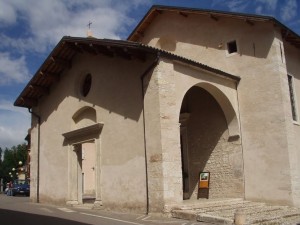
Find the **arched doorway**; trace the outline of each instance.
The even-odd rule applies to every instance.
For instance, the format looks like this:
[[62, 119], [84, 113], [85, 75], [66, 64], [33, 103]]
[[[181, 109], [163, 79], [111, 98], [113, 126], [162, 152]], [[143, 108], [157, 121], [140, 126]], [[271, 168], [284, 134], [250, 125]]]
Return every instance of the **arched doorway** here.
[[[244, 188], [243, 187], [243, 162], [240, 141], [238, 138], [231, 139], [230, 131], [236, 128], [229, 128], [229, 124], [236, 120], [235, 115], [229, 115], [228, 112], [234, 114], [234, 110], [230, 110], [230, 104], [223, 99], [228, 100], [219, 92], [211, 92], [207, 85], [200, 85], [191, 87], [186, 93], [182, 102], [179, 119], [180, 125], [180, 134], [182, 173], [183, 199], [216, 198], [243, 197]], [[210, 172], [210, 189], [198, 189], [200, 172]], [[215, 96], [221, 96], [217, 100]], [[229, 122], [228, 118], [231, 118]]]
[[95, 201], [96, 197], [96, 149], [95, 140], [89, 140], [91, 141], [87, 141], [80, 143], [74, 144], [74, 150], [77, 156], [78, 170], [78, 174], [77, 178], [78, 182], [77, 188], [78, 186], [78, 193], [80, 201], [78, 202], [87, 203], [92, 203]]
[[83, 107], [72, 116], [74, 123], [72, 126], [72, 130], [63, 134], [64, 138], [64, 144], [69, 145], [68, 162], [68, 197], [67, 204], [72, 205], [87, 203], [94, 203], [94, 207], [102, 206], [101, 193], [101, 183], [100, 185], [101, 177], [100, 150], [100, 135], [103, 127], [103, 123], [97, 123], [96, 110], [90, 107]]

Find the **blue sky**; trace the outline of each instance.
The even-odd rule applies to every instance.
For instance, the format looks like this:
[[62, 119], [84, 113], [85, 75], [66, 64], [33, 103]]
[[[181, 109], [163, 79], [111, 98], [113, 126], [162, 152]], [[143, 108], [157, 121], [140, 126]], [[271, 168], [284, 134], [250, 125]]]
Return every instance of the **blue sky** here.
[[86, 36], [88, 22], [92, 21], [91, 28], [94, 36], [98, 38], [125, 39], [153, 4], [177, 6], [218, 10], [265, 15], [272, 16], [300, 35], [300, 0], [0, 0], [0, 115], [0, 147], [4, 148], [23, 143], [30, 124], [30, 115], [27, 109], [12, 106], [14, 101], [54, 47], [64, 35], [82, 37]]

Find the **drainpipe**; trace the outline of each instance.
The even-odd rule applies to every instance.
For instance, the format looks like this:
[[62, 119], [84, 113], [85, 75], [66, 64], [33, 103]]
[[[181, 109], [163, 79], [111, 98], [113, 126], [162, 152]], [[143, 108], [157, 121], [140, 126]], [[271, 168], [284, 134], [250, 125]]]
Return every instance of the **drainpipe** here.
[[149, 193], [148, 174], [148, 168], [147, 157], [146, 134], [145, 119], [144, 100], [144, 83], [143, 85], [144, 78], [148, 73], [156, 67], [159, 61], [160, 57], [160, 53], [158, 52], [156, 57], [152, 64], [148, 67], [142, 75], [141, 78], [142, 96], [142, 100], [143, 122], [143, 126], [144, 144], [145, 164], [146, 180], [146, 213], [148, 216], [149, 212]]
[[37, 203], [39, 203], [39, 186], [40, 170], [40, 129], [41, 117], [37, 114], [33, 112], [31, 108], [28, 108], [29, 113], [30, 113], [38, 119], [38, 143], [37, 148], [38, 146], [37, 153], [37, 198], [36, 196], [37, 200]]
[[237, 81], [236, 85], [237, 99], [238, 113], [240, 128], [239, 126], [240, 138], [242, 154], [243, 168], [243, 179], [244, 191], [244, 195], [243, 197], [245, 201], [246, 199], [246, 187], [245, 170], [245, 158], [243, 145], [242, 132], [242, 125], [240, 109], [240, 102], [239, 97], [238, 84], [239, 84]]

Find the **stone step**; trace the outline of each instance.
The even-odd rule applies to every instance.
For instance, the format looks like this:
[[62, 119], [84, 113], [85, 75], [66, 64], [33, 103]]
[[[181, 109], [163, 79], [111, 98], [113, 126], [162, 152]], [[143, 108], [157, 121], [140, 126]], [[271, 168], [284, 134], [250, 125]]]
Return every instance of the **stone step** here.
[[271, 206], [264, 203], [238, 200], [234, 200], [232, 201], [215, 201], [207, 202], [203, 203], [202, 201], [197, 204], [183, 205], [173, 209], [171, 213], [173, 217], [178, 218], [190, 220], [196, 220], [202, 222], [217, 224], [232, 224], [234, 220], [234, 215], [237, 209], [241, 210], [245, 216], [247, 223], [245, 224], [261, 224], [266, 225], [273, 224], [271, 225], [280, 224], [287, 224], [300, 225], [300, 209], [284, 206]]
[[253, 205], [248, 205], [250, 206], [238, 207], [239, 208], [221, 209], [216, 211], [212, 211], [212, 213], [214, 213], [219, 212], [218, 216], [221, 216], [227, 218], [232, 218], [234, 215], [237, 209], [239, 209], [243, 211], [243, 213], [249, 217], [253, 217], [261, 215], [261, 216], [275, 214], [280, 214], [278, 213], [282, 212], [282, 208], [278, 207], [272, 207], [270, 208], [266, 206], [264, 207], [260, 206], [262, 205], [257, 206]]
[[278, 224], [290, 224], [290, 222], [296, 222], [300, 223], [300, 211], [287, 208], [288, 209], [282, 209], [279, 211], [273, 211], [272, 213], [268, 213], [267, 211], [259, 213], [255, 215], [247, 215], [248, 220], [249, 224], [271, 224], [269, 223]]
[[96, 198], [94, 196], [84, 195], [82, 199], [82, 200], [84, 204], [93, 204], [94, 203]]
[[208, 207], [213, 207], [223, 205], [223, 206], [230, 205], [238, 204], [242, 202], [248, 202], [241, 199], [224, 199], [224, 200], [217, 199], [215, 200], [201, 200], [193, 203], [183, 204], [172, 208], [175, 209], [195, 209], [199, 208], [202, 209]]
[[[247, 220], [247, 224], [260, 224], [264, 222], [273, 221], [280, 221], [282, 225], [289, 217], [289, 220], [293, 220], [298, 219], [298, 222], [300, 222], [300, 214], [299, 210], [293, 210], [289, 208], [277, 207], [269, 207], [267, 206], [263, 208], [255, 208], [255, 207], [250, 209], [246, 208], [247, 209], [243, 209], [243, 211]], [[211, 214], [211, 215], [224, 218], [227, 219], [231, 219], [233, 220], [236, 209], [229, 210], [227, 210], [221, 211], [217, 213], [215, 212]]]
[[250, 209], [256, 208], [254, 209], [263, 208], [265, 205], [262, 203], [258, 203], [258, 204], [250, 202], [243, 202], [239, 203], [230, 205], [219, 205], [207, 207], [200, 208], [194, 209], [196, 212], [201, 213], [207, 213], [220, 211], [221, 212], [228, 212], [228, 214], [232, 214], [233, 216], [234, 211], [237, 209], [252, 210]]
[[195, 221], [197, 218], [197, 213], [193, 210], [188, 209], [184, 210], [180, 209], [175, 209], [171, 211], [171, 216], [174, 218], [182, 219], [186, 220], [190, 220]]
[[93, 209], [94, 208], [94, 204], [92, 203], [85, 203], [83, 204], [73, 205], [72, 207], [76, 208], [85, 209]]

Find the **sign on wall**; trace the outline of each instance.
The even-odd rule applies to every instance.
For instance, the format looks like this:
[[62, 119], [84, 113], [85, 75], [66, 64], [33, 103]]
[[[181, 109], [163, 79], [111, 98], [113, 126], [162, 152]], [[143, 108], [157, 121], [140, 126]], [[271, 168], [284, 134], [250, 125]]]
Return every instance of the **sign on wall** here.
[[199, 181], [199, 188], [202, 189], [200, 188], [204, 188], [208, 189], [209, 188], [209, 184], [210, 174], [209, 172], [200, 172]]

